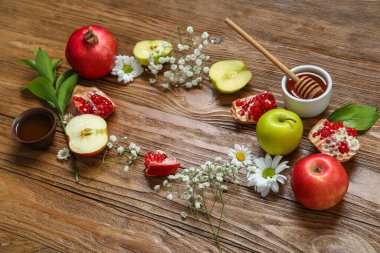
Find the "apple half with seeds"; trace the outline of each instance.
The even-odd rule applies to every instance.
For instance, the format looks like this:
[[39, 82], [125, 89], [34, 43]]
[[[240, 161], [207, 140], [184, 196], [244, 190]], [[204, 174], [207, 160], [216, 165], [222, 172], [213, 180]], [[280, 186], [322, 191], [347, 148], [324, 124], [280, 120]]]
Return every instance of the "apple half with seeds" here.
[[105, 148], [107, 144], [108, 140], [108, 133], [107, 124], [105, 120], [101, 117], [96, 115], [90, 114], [85, 114], [76, 116], [69, 121], [66, 127], [66, 134], [68, 141], [70, 150], [74, 153], [79, 156], [85, 156], [87, 157], [94, 156], [102, 152]]
[[211, 81], [214, 85], [221, 93], [230, 94], [235, 92], [241, 89], [246, 86], [252, 77], [251, 71], [247, 70], [245, 66], [244, 62], [237, 60], [224, 60], [215, 63], [210, 67], [209, 72], [209, 76]]
[[[159, 58], [162, 57], [170, 56], [172, 52], [172, 45], [170, 42], [162, 40], [144, 40], [137, 43], [136, 44], [133, 50], [133, 53], [136, 58], [142, 65], [147, 66], [149, 65], [149, 55], [151, 52], [156, 64]], [[166, 43], [167, 47], [163, 47]]]

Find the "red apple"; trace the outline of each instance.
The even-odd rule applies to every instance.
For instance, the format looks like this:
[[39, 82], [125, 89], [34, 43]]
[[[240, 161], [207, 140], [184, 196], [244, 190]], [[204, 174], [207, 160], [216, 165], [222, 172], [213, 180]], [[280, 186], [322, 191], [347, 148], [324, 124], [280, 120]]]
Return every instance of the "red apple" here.
[[331, 156], [324, 154], [313, 154], [299, 160], [295, 165], [291, 175], [291, 186], [297, 200], [306, 207], [316, 210], [322, 210], [330, 208], [334, 206], [342, 200], [348, 189], [349, 179], [345, 169], [337, 159]]

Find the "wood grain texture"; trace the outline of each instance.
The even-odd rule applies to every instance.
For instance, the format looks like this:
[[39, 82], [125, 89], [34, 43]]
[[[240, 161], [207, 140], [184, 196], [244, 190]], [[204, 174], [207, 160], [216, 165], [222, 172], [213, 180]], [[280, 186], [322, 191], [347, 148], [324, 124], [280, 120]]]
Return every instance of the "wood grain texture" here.
[[[214, 37], [222, 40], [221, 44], [209, 46], [211, 62], [223, 59], [242, 58], [255, 75], [247, 87], [232, 95], [219, 94], [208, 81], [202, 89], [163, 92], [149, 85], [145, 75], [128, 86], [119, 84], [112, 75], [97, 81], [80, 80], [81, 84], [96, 85], [110, 96], [119, 107], [109, 120], [110, 132], [120, 136], [125, 134], [142, 147], [142, 154], [149, 150], [162, 149], [178, 158], [184, 167], [197, 165], [217, 156], [222, 156], [236, 143], [250, 147], [257, 156], [263, 154], [257, 143], [254, 126], [242, 126], [235, 123], [229, 112], [230, 103], [235, 99], [265, 90], [272, 91], [283, 108], [280, 86], [281, 72], [253, 49], [223, 22], [225, 17], [231, 17], [289, 67], [305, 64], [320, 65], [332, 75], [334, 87], [330, 105], [327, 111], [317, 118], [304, 120], [304, 136], [297, 151], [287, 157], [291, 166], [300, 158], [316, 151], [306, 137], [313, 124], [338, 107], [354, 101], [374, 106], [380, 106], [380, 43], [379, 18], [380, 1], [360, 1], [347, 0], [340, 4], [335, 1], [157, 1], [38, 1], [34, 2], [1, 0], [0, 5], [0, 88], [0, 130], [3, 134], [0, 147], [0, 252], [217, 252], [205, 218], [181, 220], [178, 214], [186, 208], [180, 203], [166, 200], [164, 193], [151, 190], [162, 179], [146, 178], [143, 174], [143, 160], [140, 156], [128, 174], [123, 173], [121, 164], [114, 164], [100, 171], [93, 170], [101, 161], [100, 157], [79, 160], [81, 179], [80, 183], [74, 183], [71, 168], [55, 160], [56, 151], [65, 145], [62, 132], [58, 130], [53, 145], [43, 152], [27, 149], [11, 140], [10, 128], [13, 118], [27, 108], [44, 105], [27, 92], [20, 92], [21, 87], [35, 77], [34, 72], [16, 63], [16, 58], [32, 58], [32, 48], [42, 46], [51, 56], [64, 58], [64, 49], [69, 35], [78, 27], [95, 23], [105, 27], [113, 33], [118, 41], [120, 53], [130, 54], [136, 41], [149, 38], [170, 39], [177, 24], [184, 27], [191, 24], [198, 31], [207, 31]], [[350, 185], [348, 193], [340, 204], [330, 210], [319, 212], [308, 210], [297, 203], [288, 182], [278, 194], [270, 194], [267, 199], [262, 199], [242, 182], [227, 209], [221, 237], [227, 252], [380, 252], [380, 122], [359, 138], [362, 146], [360, 153], [352, 160], [344, 164], [350, 176]], [[58, 71], [64, 71], [70, 67], [65, 61]], [[285, 174], [289, 178], [290, 169]]]

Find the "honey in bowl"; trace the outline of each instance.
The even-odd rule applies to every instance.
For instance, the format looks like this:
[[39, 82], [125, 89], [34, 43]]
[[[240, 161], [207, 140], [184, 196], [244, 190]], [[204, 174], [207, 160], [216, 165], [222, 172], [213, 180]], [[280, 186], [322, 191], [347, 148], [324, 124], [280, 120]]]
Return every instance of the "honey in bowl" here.
[[[319, 75], [315, 73], [311, 72], [303, 72], [295, 74], [300, 78], [305, 77], [307, 77], [312, 79], [319, 84], [322, 89], [323, 92], [318, 96], [321, 96], [327, 89], [327, 84], [325, 80]], [[305, 99], [299, 95], [295, 88], [295, 84], [296, 82], [290, 79], [287, 79], [286, 84], [286, 88], [289, 93], [290, 94], [296, 98]]]
[[14, 120], [11, 128], [13, 137], [16, 141], [29, 147], [39, 149], [47, 147], [53, 141], [56, 130], [56, 119], [54, 113], [50, 110], [46, 108], [39, 107], [26, 110], [17, 116]]
[[51, 130], [52, 130], [53, 124], [51, 119], [48, 115], [44, 114], [33, 114], [35, 115], [30, 115], [26, 117], [19, 122], [16, 127], [16, 133], [19, 138], [24, 141], [34, 141], [39, 140], [48, 135]]

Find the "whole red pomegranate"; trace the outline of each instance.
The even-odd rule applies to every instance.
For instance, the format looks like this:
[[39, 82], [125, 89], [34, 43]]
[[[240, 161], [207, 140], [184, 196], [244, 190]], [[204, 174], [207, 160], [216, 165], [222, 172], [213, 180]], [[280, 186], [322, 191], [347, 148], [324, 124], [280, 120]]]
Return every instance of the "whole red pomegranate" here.
[[99, 26], [94, 25], [83, 27], [75, 31], [70, 37], [68, 41], [65, 54], [68, 62], [83, 78], [90, 79], [96, 79], [101, 78], [110, 73], [115, 63], [115, 58], [118, 52], [118, 46], [116, 40], [109, 31]]

